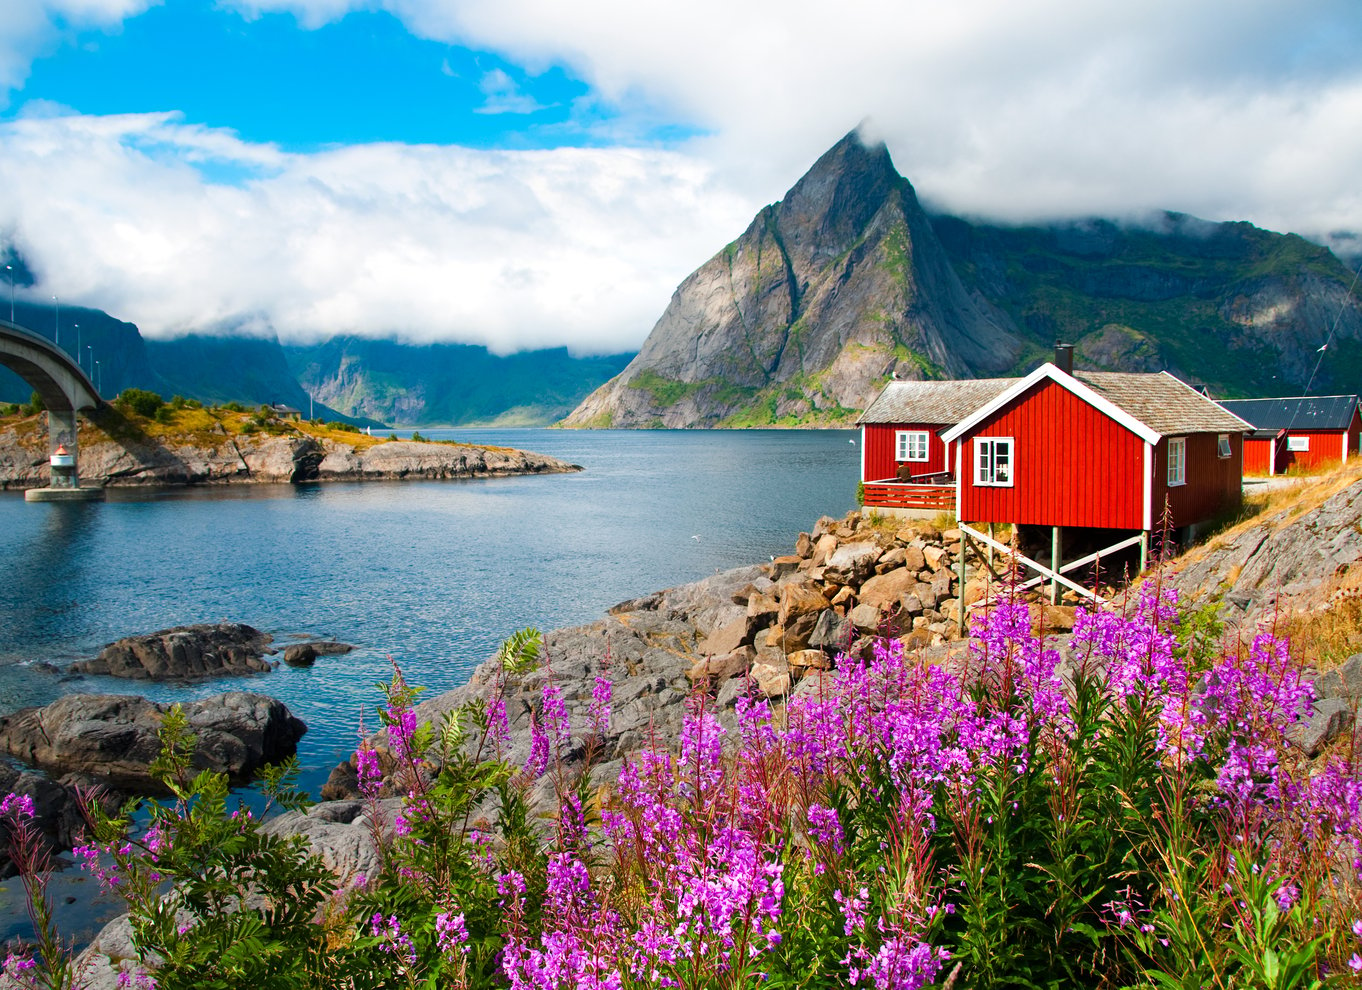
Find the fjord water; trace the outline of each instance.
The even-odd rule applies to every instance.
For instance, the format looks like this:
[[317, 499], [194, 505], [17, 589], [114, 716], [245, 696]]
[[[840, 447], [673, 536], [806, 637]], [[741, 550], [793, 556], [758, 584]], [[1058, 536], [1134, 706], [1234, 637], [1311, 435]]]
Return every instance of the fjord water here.
[[[429, 430], [430, 438], [525, 448], [584, 466], [582, 473], [452, 482], [375, 482], [163, 490], [110, 489], [105, 504], [28, 504], [17, 494], [0, 495], [0, 710], [45, 703], [68, 691], [143, 693], [158, 700], [190, 699], [228, 690], [255, 690], [282, 698], [310, 727], [299, 749], [307, 784], [313, 788], [353, 749], [362, 706], [374, 727], [375, 683], [390, 675], [389, 657], [401, 665], [409, 680], [435, 693], [458, 686], [514, 630], [531, 625], [544, 630], [592, 621], [617, 602], [790, 551], [796, 536], [823, 515], [842, 515], [854, 506], [860, 439], [852, 431], [647, 431]], [[90, 656], [114, 639], [183, 623], [241, 621], [272, 633], [280, 647], [295, 637], [334, 637], [359, 647], [351, 655], [319, 658], [316, 666], [187, 686], [92, 678], [64, 681], [36, 666]]]

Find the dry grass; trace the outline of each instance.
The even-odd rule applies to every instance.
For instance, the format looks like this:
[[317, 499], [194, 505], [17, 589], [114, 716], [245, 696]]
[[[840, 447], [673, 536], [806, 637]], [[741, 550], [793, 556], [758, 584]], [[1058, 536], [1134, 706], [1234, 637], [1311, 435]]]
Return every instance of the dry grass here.
[[1350, 568], [1332, 578], [1312, 594], [1294, 599], [1290, 610], [1279, 617], [1276, 623], [1276, 632], [1290, 641], [1293, 655], [1308, 658], [1320, 669], [1328, 669], [1362, 650], [1362, 568]]

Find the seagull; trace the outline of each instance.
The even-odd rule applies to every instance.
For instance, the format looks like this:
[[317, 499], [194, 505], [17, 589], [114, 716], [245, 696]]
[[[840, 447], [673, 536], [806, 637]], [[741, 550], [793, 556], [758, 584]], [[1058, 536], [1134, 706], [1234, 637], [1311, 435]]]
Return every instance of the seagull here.
[[692, 535], [691, 539], [696, 541], [700, 541], [701, 537], [698, 535]]
[[848, 441], [851, 445], [855, 443], [855, 439], [850, 437]]

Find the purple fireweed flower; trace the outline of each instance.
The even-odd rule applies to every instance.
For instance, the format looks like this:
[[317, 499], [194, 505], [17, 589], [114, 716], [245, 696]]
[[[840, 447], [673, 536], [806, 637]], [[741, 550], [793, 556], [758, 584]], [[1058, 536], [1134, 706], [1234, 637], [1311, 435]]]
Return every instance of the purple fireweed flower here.
[[[95, 876], [103, 888], [113, 891], [121, 881], [116, 864], [105, 866], [102, 861], [106, 850], [94, 845], [79, 845], [72, 848], [72, 853], [83, 869]], [[130, 847], [124, 846], [124, 856], [130, 851]]]
[[835, 810], [813, 802], [807, 810], [808, 833], [814, 840], [831, 848], [833, 852], [840, 854], [843, 850], [844, 837], [840, 821]]
[[9, 953], [5, 958], [0, 973], [12, 980], [19, 981], [21, 974], [36, 967], [36, 960], [31, 957]]
[[356, 752], [355, 757], [358, 785], [361, 794], [367, 798], [376, 798], [380, 793], [383, 777], [377, 752], [366, 746], [361, 746]]
[[436, 942], [442, 954], [449, 955], [456, 953], [467, 954], [470, 950], [469, 937], [463, 912], [456, 915], [449, 912], [444, 912], [437, 915], [435, 924]]
[[550, 758], [550, 739], [541, 722], [535, 715], [531, 712], [531, 751], [521, 771], [525, 778], [532, 781], [541, 777], [547, 770]]
[[31, 796], [18, 794], [11, 792], [0, 801], [0, 815], [8, 816], [16, 820], [32, 819], [35, 813], [33, 800]]
[[132, 971], [122, 970], [118, 975], [117, 981], [119, 989], [134, 990], [156, 990], [157, 982], [152, 974], [144, 969], [139, 968]]
[[556, 684], [549, 682], [544, 685], [541, 695], [542, 699], [540, 718], [543, 728], [549, 735], [551, 743], [555, 747], [570, 740], [571, 734], [569, 718], [561, 690]]
[[372, 936], [380, 939], [383, 951], [392, 954], [408, 967], [414, 966], [417, 961], [417, 953], [411, 938], [403, 931], [400, 922], [394, 914], [385, 920], [381, 913], [376, 912], [371, 918], [370, 927]]
[[487, 709], [487, 730], [498, 754], [503, 752], [510, 746], [510, 732], [508, 715], [504, 697], [498, 695], [489, 702]]
[[407, 760], [419, 763], [423, 757], [412, 749], [413, 738], [417, 727], [416, 715], [413, 709], [406, 704], [395, 702], [389, 705], [386, 714], [387, 718], [389, 747], [394, 759], [400, 762]]
[[613, 687], [609, 678], [608, 658], [602, 670], [596, 674], [593, 685], [591, 701], [588, 711], [588, 720], [592, 732], [600, 737], [608, 733]]

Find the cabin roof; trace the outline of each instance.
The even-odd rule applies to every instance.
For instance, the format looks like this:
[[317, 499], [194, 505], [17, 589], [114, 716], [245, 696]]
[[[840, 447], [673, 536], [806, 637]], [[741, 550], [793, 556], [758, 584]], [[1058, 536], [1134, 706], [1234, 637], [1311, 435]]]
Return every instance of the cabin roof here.
[[1123, 410], [1162, 436], [1199, 432], [1243, 432], [1254, 425], [1239, 416], [1226, 410], [1193, 387], [1166, 372], [1152, 373], [1078, 372], [1075, 376]]
[[1312, 396], [1234, 400], [1221, 400], [1220, 405], [1250, 423], [1259, 430], [1345, 430], [1349, 428], [1359, 400], [1357, 394], [1330, 396]]
[[1047, 378], [1074, 393], [1148, 442], [1156, 442], [1163, 436], [1204, 432], [1243, 432], [1252, 429], [1251, 425], [1168, 373], [1079, 372], [1072, 375], [1047, 362], [1023, 379], [1018, 379], [943, 435], [943, 440], [952, 441], [964, 435], [980, 422], [1023, 394], [1034, 385]]
[[919, 424], [954, 425], [991, 400], [1009, 386], [1020, 380], [1015, 378], [932, 381], [891, 381], [856, 421], [860, 424]]

